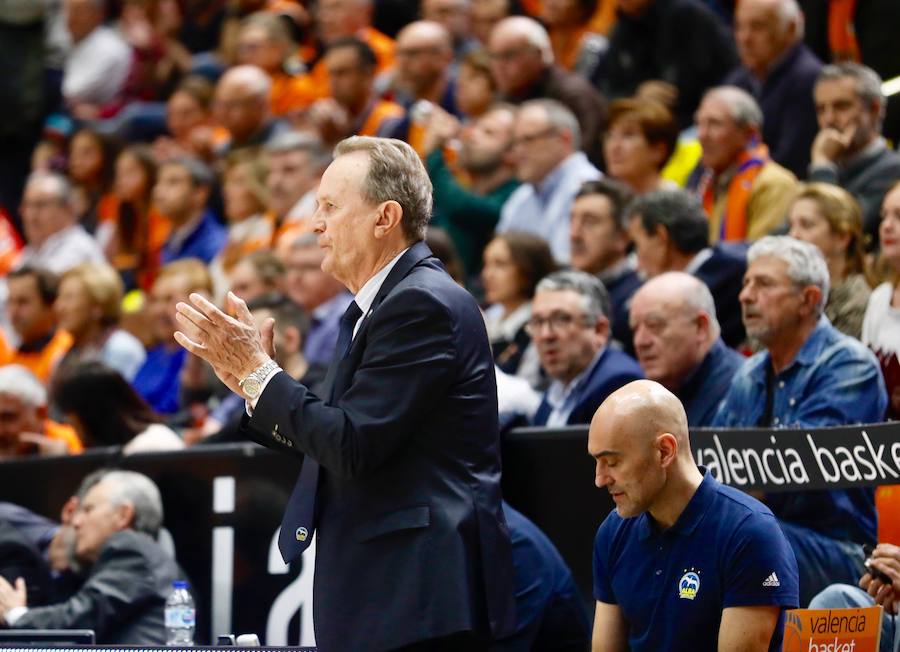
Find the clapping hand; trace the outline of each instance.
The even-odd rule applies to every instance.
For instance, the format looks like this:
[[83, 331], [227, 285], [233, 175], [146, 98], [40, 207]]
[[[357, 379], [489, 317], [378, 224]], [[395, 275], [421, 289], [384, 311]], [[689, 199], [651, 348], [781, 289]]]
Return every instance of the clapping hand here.
[[220, 380], [234, 392], [243, 396], [238, 382], [274, 356], [273, 340], [274, 320], [269, 318], [258, 329], [246, 304], [230, 291], [226, 297], [225, 313], [200, 294], [192, 293], [189, 298], [191, 303], [178, 302], [176, 318], [182, 329], [174, 334], [175, 340], [189, 352], [209, 362]]

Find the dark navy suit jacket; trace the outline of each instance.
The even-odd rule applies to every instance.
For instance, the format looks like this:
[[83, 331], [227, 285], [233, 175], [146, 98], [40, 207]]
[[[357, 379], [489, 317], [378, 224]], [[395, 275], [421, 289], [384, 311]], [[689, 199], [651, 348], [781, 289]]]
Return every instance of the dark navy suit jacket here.
[[[645, 378], [638, 363], [624, 352], [607, 346], [589, 374], [574, 391], [577, 392], [575, 406], [567, 421], [567, 425], [589, 424], [596, 410], [609, 394], [630, 382]], [[533, 420], [533, 426], [545, 425], [552, 410], [545, 394]]]
[[693, 275], [706, 284], [714, 298], [717, 317], [721, 327], [721, 337], [728, 346], [736, 348], [747, 338], [742, 319], [739, 298], [747, 265], [746, 261], [747, 243], [721, 243], [714, 246], [712, 254]]
[[747, 358], [726, 346], [719, 338], [698, 366], [688, 377], [675, 393], [684, 406], [688, 420], [688, 424], [691, 428], [710, 427], [717, 412], [720, 403], [731, 386], [731, 382], [737, 370]]
[[318, 493], [314, 604], [315, 633], [319, 650], [385, 650], [466, 630], [499, 638], [513, 632], [515, 618], [511, 545], [501, 508], [499, 444], [496, 387], [493, 362], [483, 319], [473, 298], [449, 277], [424, 243], [415, 243], [392, 268], [357, 332], [346, 356], [331, 365], [332, 399], [326, 403], [283, 372], [276, 375], [263, 392], [245, 431], [256, 441], [280, 450], [309, 455], [321, 464]]
[[755, 97], [763, 113], [763, 141], [768, 145], [771, 157], [778, 163], [791, 171], [799, 178], [806, 178], [812, 143], [818, 131], [818, 126], [813, 97], [815, 82], [823, 64], [802, 41], [792, 47], [771, 71], [763, 82], [759, 82], [750, 70], [743, 66], [737, 68], [725, 79], [724, 83], [739, 86]]

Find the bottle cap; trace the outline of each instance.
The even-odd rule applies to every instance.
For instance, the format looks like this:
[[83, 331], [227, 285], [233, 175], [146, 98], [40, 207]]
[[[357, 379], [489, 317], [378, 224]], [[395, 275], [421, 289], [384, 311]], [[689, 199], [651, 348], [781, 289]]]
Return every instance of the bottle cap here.
[[176, 580], [172, 582], [173, 588], [178, 589], [189, 589], [189, 583], [184, 580]]

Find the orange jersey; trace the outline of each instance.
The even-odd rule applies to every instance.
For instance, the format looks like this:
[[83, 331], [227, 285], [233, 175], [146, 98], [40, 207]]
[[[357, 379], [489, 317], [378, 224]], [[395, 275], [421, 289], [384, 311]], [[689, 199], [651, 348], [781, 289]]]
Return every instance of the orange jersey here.
[[24, 366], [32, 372], [42, 383], [47, 384], [58, 362], [72, 346], [73, 340], [70, 334], [58, 329], [48, 343], [40, 351], [24, 351], [9, 349], [4, 341], [0, 349], [0, 364], [16, 364]]
[[[374, 52], [377, 60], [376, 67], [376, 74], [381, 74], [393, 67], [395, 42], [390, 37], [371, 27], [365, 27], [355, 35], [368, 44]], [[318, 98], [327, 97], [330, 92], [330, 82], [323, 55], [315, 64], [310, 72], [310, 76], [316, 93], [319, 93]]]
[[312, 76], [306, 75], [293, 76], [284, 73], [272, 76], [272, 86], [270, 96], [270, 109], [274, 116], [281, 116], [304, 109], [322, 96], [318, 90]]
[[119, 229], [121, 202], [114, 194], [106, 194], [98, 203], [98, 226], [97, 237], [113, 267], [120, 271], [136, 270], [138, 284], [141, 288], [149, 289], [160, 267], [162, 249], [171, 231], [171, 224], [154, 206], [150, 207], [135, 239], [135, 250], [122, 244]]
[[372, 108], [356, 135], [365, 136], [377, 136], [381, 127], [387, 120], [401, 118], [405, 115], [405, 111], [402, 106], [393, 102], [385, 100], [379, 100]]

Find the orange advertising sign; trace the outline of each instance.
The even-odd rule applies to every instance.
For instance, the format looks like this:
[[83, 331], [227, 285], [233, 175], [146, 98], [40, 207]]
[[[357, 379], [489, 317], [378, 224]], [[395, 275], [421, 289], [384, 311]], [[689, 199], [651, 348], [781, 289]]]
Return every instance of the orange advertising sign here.
[[783, 645], [783, 652], [878, 652], [881, 632], [882, 607], [877, 605], [864, 608], [825, 609], [819, 610], [803, 609], [789, 610], [786, 615]]

